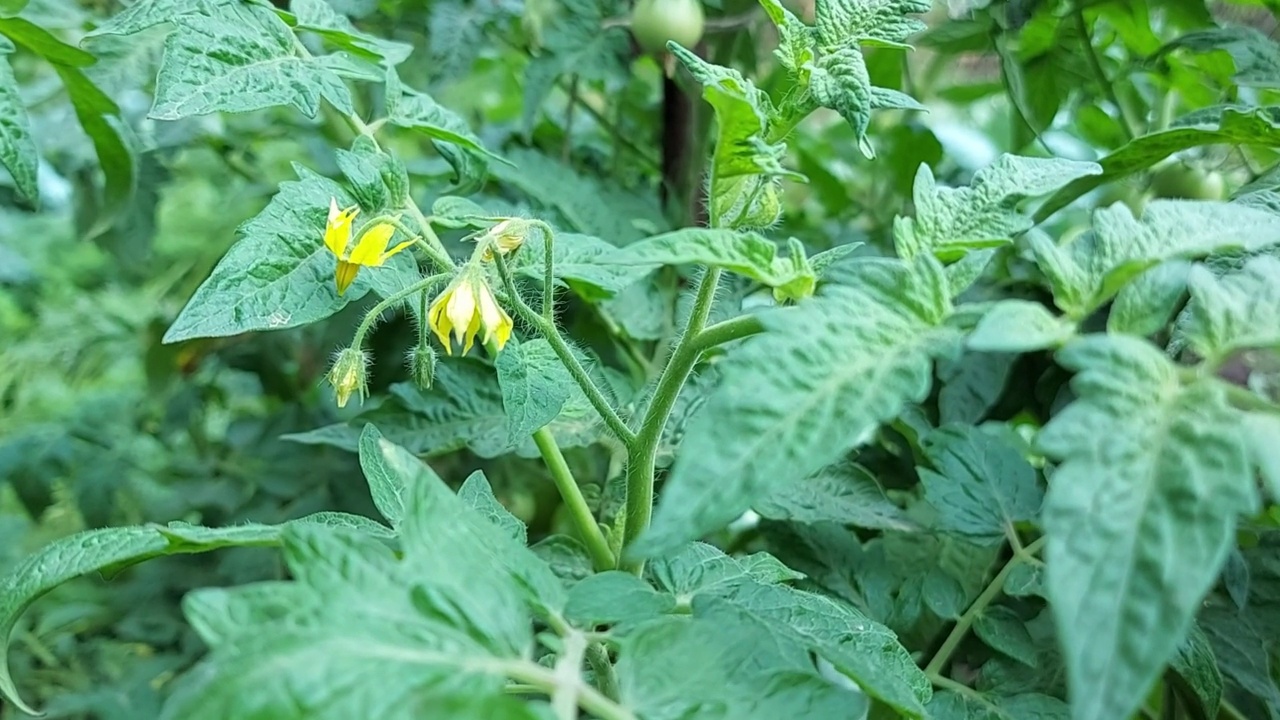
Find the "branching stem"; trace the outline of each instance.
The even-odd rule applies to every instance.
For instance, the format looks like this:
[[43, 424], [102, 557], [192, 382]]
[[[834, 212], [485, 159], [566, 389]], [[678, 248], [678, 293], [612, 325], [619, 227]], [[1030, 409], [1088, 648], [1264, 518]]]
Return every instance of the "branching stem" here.
[[549, 429], [544, 427], [534, 432], [533, 439], [551, 474], [554, 483], [570, 514], [571, 519], [583, 540], [591, 556], [593, 565], [598, 572], [616, 568], [616, 559], [567, 464], [563, 455]]
[[395, 293], [378, 303], [367, 313], [358, 327], [353, 339], [352, 347], [358, 350], [362, 348], [365, 336], [383, 312], [402, 302], [414, 293], [427, 291], [431, 286], [447, 277], [447, 272], [427, 277]]

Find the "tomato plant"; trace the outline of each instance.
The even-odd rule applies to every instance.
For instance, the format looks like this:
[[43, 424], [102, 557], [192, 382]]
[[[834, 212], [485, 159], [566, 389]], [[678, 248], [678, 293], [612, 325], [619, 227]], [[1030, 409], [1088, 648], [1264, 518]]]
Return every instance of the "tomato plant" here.
[[1280, 59], [1274, 3], [1185, 0], [485, 0], [0, 0], [0, 538], [0, 692], [3, 717], [206, 720], [231, 718], [818, 719], [1077, 720], [1280, 718]]

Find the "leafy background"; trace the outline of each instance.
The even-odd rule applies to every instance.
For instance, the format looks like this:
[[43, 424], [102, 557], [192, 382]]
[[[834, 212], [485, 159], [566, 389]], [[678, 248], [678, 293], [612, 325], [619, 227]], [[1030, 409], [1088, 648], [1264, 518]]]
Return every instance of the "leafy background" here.
[[[810, 256], [841, 247], [855, 256], [935, 257], [947, 263], [831, 265], [831, 288], [793, 312], [761, 315], [772, 340], [711, 355], [679, 398], [657, 460], [669, 472], [650, 545], [668, 551], [650, 588], [605, 572], [550, 603], [574, 623], [622, 625], [692, 607], [701, 625], [647, 624], [618, 665], [623, 697], [646, 718], [749, 694], [750, 686], [698, 651], [723, 627], [813, 655], [874, 688], [874, 713], [925, 711], [933, 718], [1069, 718], [1113, 717], [1117, 707], [1154, 716], [1280, 718], [1275, 639], [1280, 637], [1280, 482], [1270, 410], [1233, 415], [1240, 391], [1264, 405], [1280, 400], [1277, 238], [1280, 57], [1273, 2], [1173, 0], [954, 0], [918, 5], [923, 31], [862, 43], [869, 85], [910, 95], [928, 112], [825, 103], [788, 136], [783, 165], [808, 179], [781, 185], [782, 218], [764, 234], [799, 240]], [[414, 387], [403, 359], [416, 334], [411, 316], [387, 320], [374, 332], [371, 401], [338, 410], [323, 375], [381, 289], [365, 277], [351, 302], [258, 326], [182, 314], [248, 221], [289, 226], [276, 190], [324, 205], [336, 178], [366, 193], [343, 110], [369, 117], [397, 101], [381, 141], [401, 157], [421, 207], [464, 197], [491, 213], [539, 216], [556, 226], [563, 327], [622, 407], [639, 407], [690, 306], [688, 266], [646, 246], [624, 266], [600, 258], [699, 217], [701, 157], [715, 124], [709, 106], [695, 103], [688, 166], [663, 173], [665, 61], [637, 54], [611, 0], [340, 0], [297, 2], [245, 45], [265, 58], [293, 53], [292, 26], [315, 55], [289, 61], [275, 78], [245, 78], [206, 94], [194, 69], [208, 39], [272, 9], [229, 0], [198, 3], [0, 0], [0, 138], [20, 123], [34, 143], [6, 150], [0, 182], [0, 566], [9, 571], [47, 543], [88, 528], [178, 522], [253, 530], [331, 511], [397, 523], [378, 494], [368, 458], [382, 456], [410, 477], [426, 472], [361, 433], [369, 421], [455, 489], [481, 470], [502, 508], [460, 492], [472, 508], [517, 530], [561, 577], [586, 577], [590, 563], [573, 543], [546, 539], [574, 534], [527, 430], [547, 421], [601, 518], [616, 515], [620, 458], [582, 397], [530, 396], [513, 417], [510, 392], [476, 360], [443, 361], [430, 391]], [[178, 554], [59, 585], [22, 615], [12, 633], [9, 668], [26, 700], [57, 718], [152, 718], [202, 697], [178, 679], [209, 651], [252, 643], [213, 622], [219, 589], [301, 576], [324, 556], [382, 557], [301, 524], [244, 542], [174, 530], [187, 548], [234, 546], [208, 554]], [[706, 2], [711, 25], [699, 54], [779, 94], [790, 80], [764, 3]], [[530, 642], [528, 620], [510, 581], [489, 572], [469, 592], [484, 591], [475, 654], [508, 661]], [[721, 320], [765, 304], [782, 266], [748, 266], [721, 291], [712, 315]], [[443, 488], [423, 480], [403, 507], [405, 543], [439, 531], [427, 509]], [[477, 574], [487, 559], [457, 537], [430, 561], [443, 576]], [[881, 636], [845, 640], [829, 618], [866, 618], [895, 633], [906, 651], [869, 652]], [[859, 708], [800, 671], [776, 682], [815, 707]], [[759, 421], [788, 415], [797, 396], [812, 400], [807, 419], [748, 452]], [[528, 378], [555, 373], [547, 348], [531, 337], [511, 346]], [[477, 677], [464, 717], [518, 711], [487, 701], [494, 681]], [[1190, 377], [1169, 359], [1209, 359], [1232, 384]], [[538, 283], [541, 254], [532, 242], [514, 261], [518, 276]], [[395, 65], [406, 90], [367, 81], [371, 64]], [[378, 698], [355, 693], [334, 700], [359, 713]], [[1186, 196], [1231, 201], [1229, 206], [1153, 202]], [[1073, 336], [1100, 329], [1153, 339], [1145, 340]], [[287, 81], [294, 93], [282, 98], [254, 85]], [[676, 85], [694, 103], [697, 85], [681, 70]], [[735, 558], [685, 541], [700, 535]], [[813, 4], [785, 3], [813, 23]], [[359, 678], [356, 662], [326, 671]], [[764, 552], [786, 565], [755, 568]], [[763, 384], [778, 406], [758, 407]]]

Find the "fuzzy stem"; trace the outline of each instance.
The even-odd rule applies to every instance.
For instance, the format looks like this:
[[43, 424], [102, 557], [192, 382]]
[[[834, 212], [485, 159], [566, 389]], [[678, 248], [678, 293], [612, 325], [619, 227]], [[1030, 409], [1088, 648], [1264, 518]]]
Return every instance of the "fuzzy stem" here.
[[501, 255], [494, 253], [494, 263], [498, 270], [511, 302], [519, 315], [536, 328], [549, 344], [611, 431], [628, 447], [635, 441], [635, 434], [622, 420], [574, 354], [553, 323], [543, 317], [526, 304], [520, 296], [509, 268]]
[[763, 332], [764, 328], [757, 317], [753, 315], [742, 315], [737, 317], [708, 326], [698, 334], [694, 342], [700, 353], [717, 346]]
[[395, 293], [378, 303], [367, 313], [358, 327], [351, 346], [357, 350], [362, 348], [365, 336], [372, 327], [373, 323], [388, 309], [402, 302], [415, 292], [424, 292], [433, 285], [447, 277], [447, 272], [427, 277]]
[[594, 673], [597, 687], [604, 696], [616, 701], [619, 697], [619, 691], [617, 673], [609, 657], [607, 649], [600, 642], [593, 642], [587, 647], [586, 658]]
[[[630, 447], [626, 475], [627, 490], [624, 547], [631, 545], [650, 525], [653, 507], [656, 455], [665, 426], [682, 388], [702, 352], [697, 339], [704, 327], [710, 312], [719, 283], [721, 272], [719, 268], [709, 268], [700, 280], [696, 298], [684, 331], [657, 383], [651, 402], [640, 423], [635, 441]], [[638, 575], [643, 572], [644, 560], [633, 560], [623, 562], [624, 569]]]

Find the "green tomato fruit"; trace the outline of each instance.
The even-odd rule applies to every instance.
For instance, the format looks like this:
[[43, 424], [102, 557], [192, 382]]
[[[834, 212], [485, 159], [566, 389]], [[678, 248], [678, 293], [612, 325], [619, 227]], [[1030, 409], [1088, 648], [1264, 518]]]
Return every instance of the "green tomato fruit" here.
[[702, 38], [705, 22], [704, 12], [700, 0], [638, 0], [633, 10], [631, 21], [631, 30], [639, 45], [647, 52], [654, 54], [664, 52], [668, 41], [673, 41], [686, 48], [691, 48]]
[[1151, 189], [1157, 198], [1209, 200], [1221, 200], [1225, 198], [1226, 189], [1223, 177], [1217, 172], [1205, 172], [1181, 162], [1173, 162], [1159, 169], [1153, 175]]

